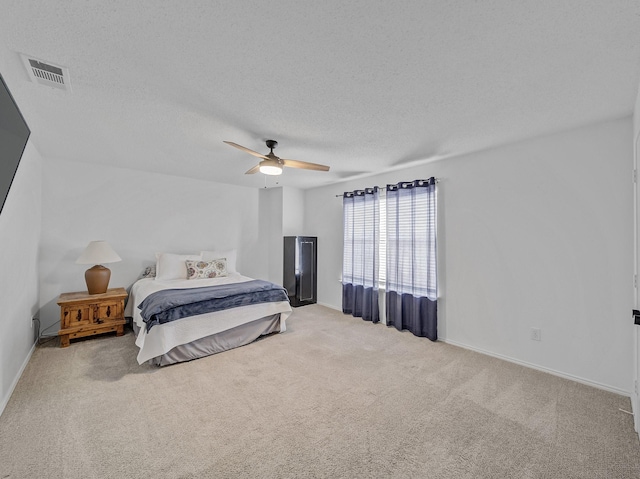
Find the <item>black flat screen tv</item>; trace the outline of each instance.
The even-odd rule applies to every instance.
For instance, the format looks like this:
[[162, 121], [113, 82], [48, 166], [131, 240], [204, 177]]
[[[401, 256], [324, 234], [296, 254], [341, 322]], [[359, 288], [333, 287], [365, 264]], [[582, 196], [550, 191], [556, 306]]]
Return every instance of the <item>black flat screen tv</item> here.
[[30, 130], [23, 117], [8, 88], [1, 74], [0, 75], [0, 214], [3, 208], [30, 134]]

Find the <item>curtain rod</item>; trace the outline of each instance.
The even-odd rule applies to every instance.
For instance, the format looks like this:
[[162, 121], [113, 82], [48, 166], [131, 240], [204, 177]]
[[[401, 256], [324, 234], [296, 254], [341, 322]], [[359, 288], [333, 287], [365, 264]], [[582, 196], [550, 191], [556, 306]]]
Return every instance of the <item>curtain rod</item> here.
[[[439, 178], [435, 178], [435, 182], [436, 184], [440, 182], [440, 180]], [[386, 190], [387, 189], [384, 185], [383, 187], [378, 187], [378, 189]], [[343, 194], [338, 194], [334, 196], [337, 197], [342, 197], [345, 195]], [[412, 183], [410, 182], [399, 182], [402, 183]]]

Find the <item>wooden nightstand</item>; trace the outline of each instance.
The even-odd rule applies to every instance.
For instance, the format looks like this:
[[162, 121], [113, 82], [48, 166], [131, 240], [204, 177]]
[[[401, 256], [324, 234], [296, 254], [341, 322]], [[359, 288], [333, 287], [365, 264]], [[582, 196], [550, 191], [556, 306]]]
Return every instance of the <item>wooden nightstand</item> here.
[[115, 331], [118, 337], [124, 334], [124, 304], [127, 294], [124, 288], [113, 288], [104, 293], [91, 295], [87, 292], [61, 293], [57, 304], [61, 306], [60, 317], [61, 330], [57, 333], [60, 337], [60, 347], [64, 348], [69, 346], [71, 339], [95, 335]]

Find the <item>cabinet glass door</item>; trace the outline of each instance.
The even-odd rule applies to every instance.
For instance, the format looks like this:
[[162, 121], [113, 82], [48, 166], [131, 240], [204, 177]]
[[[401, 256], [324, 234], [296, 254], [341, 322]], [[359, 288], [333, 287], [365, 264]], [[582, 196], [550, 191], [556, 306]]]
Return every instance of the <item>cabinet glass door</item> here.
[[300, 269], [300, 295], [299, 300], [304, 301], [313, 300], [314, 294], [314, 286], [313, 282], [314, 274], [314, 243], [310, 241], [304, 241], [300, 241], [299, 255]]

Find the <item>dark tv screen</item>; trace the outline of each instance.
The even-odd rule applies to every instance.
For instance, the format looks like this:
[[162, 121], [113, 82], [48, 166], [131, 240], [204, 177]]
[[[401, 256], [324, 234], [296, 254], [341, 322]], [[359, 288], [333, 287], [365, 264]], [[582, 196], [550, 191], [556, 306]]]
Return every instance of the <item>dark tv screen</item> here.
[[0, 77], [0, 203], [0, 213], [1, 213], [10, 189], [11, 185], [30, 135], [30, 131], [1, 74]]

